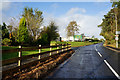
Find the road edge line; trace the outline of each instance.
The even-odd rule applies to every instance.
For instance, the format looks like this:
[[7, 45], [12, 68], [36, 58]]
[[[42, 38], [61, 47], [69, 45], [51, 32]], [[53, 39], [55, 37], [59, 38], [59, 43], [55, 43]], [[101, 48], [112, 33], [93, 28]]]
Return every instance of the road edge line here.
[[120, 77], [116, 71], [111, 67], [113, 66], [109, 66], [111, 65], [106, 61], [108, 60], [104, 60], [104, 61], [109, 68], [118, 79], [120, 79]]
[[103, 46], [106, 48], [116, 52], [120, 52], [120, 51], [116, 50], [106, 46]]
[[101, 58], [102, 56], [102, 55], [99, 51], [98, 53]]

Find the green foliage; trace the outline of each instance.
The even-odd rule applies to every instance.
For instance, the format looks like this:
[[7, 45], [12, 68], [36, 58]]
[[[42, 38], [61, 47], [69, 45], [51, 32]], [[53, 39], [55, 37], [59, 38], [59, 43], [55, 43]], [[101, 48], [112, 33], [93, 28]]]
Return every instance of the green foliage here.
[[49, 26], [43, 28], [42, 32], [40, 33], [42, 34], [46, 33], [48, 37], [47, 40], [50, 45], [50, 41], [58, 39], [56, 38], [59, 37], [58, 29], [58, 25], [57, 27], [53, 21], [51, 21], [49, 25]]
[[104, 42], [105, 40], [104, 39], [100, 39], [100, 42]]
[[67, 36], [69, 37], [70, 36], [74, 36], [76, 31], [77, 34], [78, 32], [79, 34], [78, 30], [79, 32], [79, 27], [81, 26], [77, 25], [76, 21], [71, 21], [68, 25], [66, 29], [67, 31]]
[[68, 43], [64, 41], [64, 42], [57, 41], [56, 44], [66, 44]]
[[9, 38], [9, 33], [7, 29], [7, 25], [4, 23], [3, 22], [2, 29], [2, 39], [7, 38]]
[[2, 25], [0, 25], [0, 41], [2, 38]]
[[95, 38], [94, 34], [92, 37], [93, 38]]
[[38, 44], [42, 44], [40, 45], [45, 46], [49, 44], [48, 40], [48, 36], [47, 33], [42, 33], [41, 35], [41, 39], [38, 40]]
[[11, 40], [7, 38], [5, 38], [2, 40], [2, 44], [6, 45], [10, 45]]
[[23, 44], [24, 43], [28, 42], [29, 35], [28, 32], [26, 25], [26, 20], [24, 16], [23, 19], [22, 17], [19, 24], [18, 35], [18, 42]]
[[43, 14], [40, 10], [36, 9], [33, 10], [33, 8], [30, 8], [26, 7], [25, 9], [24, 7], [23, 15], [22, 16], [26, 18], [26, 25], [28, 29], [28, 31], [30, 35], [31, 37], [32, 35], [33, 40], [36, 41], [40, 36], [40, 29], [43, 19], [42, 14]]
[[[100, 26], [102, 30], [101, 31], [100, 35], [104, 37], [106, 41], [107, 44], [111, 44], [111, 43], [115, 42], [115, 38], [116, 24], [116, 19], [117, 21], [117, 26], [118, 26], [117, 30], [120, 31], [120, 26], [119, 28], [120, 24], [119, 22], [120, 20], [120, 1], [118, 2], [113, 2], [113, 6], [112, 4], [113, 9], [111, 9], [105, 16], [104, 14], [104, 19], [102, 20], [103, 22], [99, 25], [98, 26], [99, 28]], [[119, 38], [120, 40], [120, 35]]]

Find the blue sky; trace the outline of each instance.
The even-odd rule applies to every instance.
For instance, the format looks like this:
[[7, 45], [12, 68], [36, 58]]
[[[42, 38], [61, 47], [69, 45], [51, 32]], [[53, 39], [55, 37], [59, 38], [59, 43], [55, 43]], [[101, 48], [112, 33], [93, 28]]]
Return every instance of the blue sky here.
[[101, 29], [97, 27], [101, 22], [103, 17], [112, 7], [111, 8], [112, 3], [108, 2], [3, 2], [2, 5], [2, 22], [7, 22], [5, 23], [9, 24], [10, 18], [15, 17], [15, 18], [19, 18], [21, 15], [23, 11], [24, 7], [37, 8], [43, 12], [44, 21], [43, 25], [48, 25], [49, 21], [51, 20], [55, 20], [56, 24], [61, 27], [59, 27], [59, 32], [62, 37], [66, 37], [66, 31], [65, 29], [69, 22], [73, 20], [76, 20], [79, 25], [81, 26], [80, 29], [80, 34], [83, 33], [87, 36], [91, 36], [90, 37], [93, 35], [98, 38], [102, 38], [99, 35]]
[[[60, 16], [65, 14], [67, 10], [68, 11], [70, 9], [75, 7], [82, 8], [86, 9], [87, 12], [83, 14], [91, 15], [95, 15], [98, 14], [103, 11], [107, 10], [111, 7], [111, 3], [109, 2], [12, 2], [8, 8], [10, 8], [6, 10], [5, 8], [5, 10], [3, 9], [2, 13], [7, 15], [8, 16], [13, 16], [13, 17], [17, 15], [20, 15], [22, 12], [24, 8], [24, 7], [37, 8], [42, 11], [46, 13], [52, 13], [56, 16]], [[5, 4], [9, 4], [6, 2], [5, 1], [2, 6], [3, 6], [3, 7], [7, 5], [4, 5]]]

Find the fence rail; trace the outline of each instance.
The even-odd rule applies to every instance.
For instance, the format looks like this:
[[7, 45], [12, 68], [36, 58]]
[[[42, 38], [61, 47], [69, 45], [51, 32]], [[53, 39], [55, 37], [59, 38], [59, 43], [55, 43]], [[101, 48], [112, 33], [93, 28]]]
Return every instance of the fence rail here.
[[[50, 56], [43, 58], [42, 59], [33, 61], [22, 65], [23, 66], [12, 67], [11, 69], [3, 71], [2, 74], [3, 79], [6, 75], [7, 75], [11, 76], [15, 73], [20, 71], [21, 70], [25, 69], [33, 65], [35, 65], [39, 62], [42, 62], [48, 59], [49, 57]], [[72, 48], [71, 50], [70, 48], [69, 50], [58, 53], [59, 54], [62, 54], [67, 52], [70, 53], [72, 51], [73, 52]], [[51, 57], [53, 57], [58, 54], [55, 54], [56, 55], [51, 55]]]
[[[40, 46], [40, 45], [37, 47], [35, 47], [31, 48], [33, 47], [27, 48], [22, 48], [20, 45], [19, 48], [8, 50], [2, 50], [2, 54], [4, 54], [14, 52], [18, 52], [18, 56], [19, 57], [5, 60], [2, 60], [2, 66], [6, 66], [11, 64], [16, 63], [19, 65], [17, 66], [21, 66], [21, 62], [24, 60], [35, 57], [38, 57], [38, 60], [40, 60], [42, 55], [45, 55], [49, 53], [48, 57], [54, 54], [51, 53], [53, 52], [57, 52], [55, 54], [59, 53], [59, 51], [63, 51], [62, 52], [66, 50], [66, 51], [70, 49], [71, 49], [71, 44], [59, 44], [61, 45], [47, 46]], [[22, 56], [22, 51], [32, 51], [33, 50], [39, 50], [39, 52], [35, 54], [27, 55], [26, 56]], [[42, 52], [41, 53], [41, 49], [45, 49], [46, 48], [50, 48], [50, 51]], [[56, 50], [52, 50], [52, 48], [57, 48]], [[58, 48], [60, 47], [62, 46], [62, 48]]]
[[49, 47], [54, 48], [62, 46], [70, 45], [72, 44], [59, 44], [61, 45], [48, 46], [43, 46], [39, 47], [38, 45], [38, 47], [34, 47], [22, 48], [18, 48], [7, 50], [1, 50], [3, 51], [0, 50], [2, 53], [2, 54], [9, 53], [17, 52], [22, 51], [29, 51], [41, 49], [49, 48], [51, 48]]

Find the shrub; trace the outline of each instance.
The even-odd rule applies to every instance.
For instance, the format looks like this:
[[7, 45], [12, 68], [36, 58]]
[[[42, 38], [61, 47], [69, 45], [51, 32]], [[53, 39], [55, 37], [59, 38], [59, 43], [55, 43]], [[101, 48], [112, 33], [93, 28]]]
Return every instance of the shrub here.
[[47, 33], [42, 33], [41, 36], [41, 38], [37, 40], [36, 44], [38, 45], [41, 44], [43, 46], [48, 46], [49, 44], [48, 37]]
[[5, 38], [2, 40], [2, 44], [6, 45], [10, 45], [11, 40], [7, 38]]

